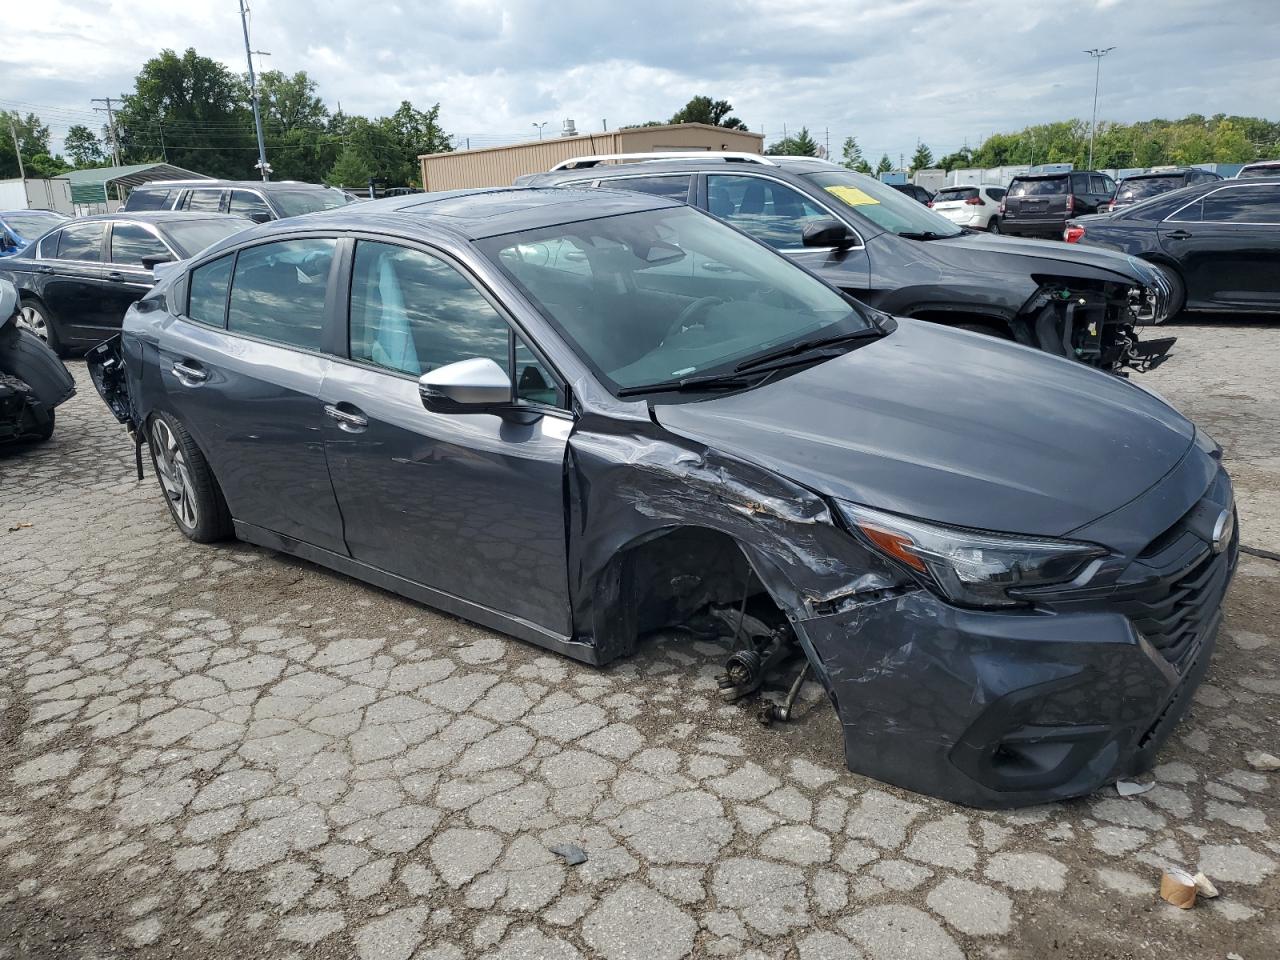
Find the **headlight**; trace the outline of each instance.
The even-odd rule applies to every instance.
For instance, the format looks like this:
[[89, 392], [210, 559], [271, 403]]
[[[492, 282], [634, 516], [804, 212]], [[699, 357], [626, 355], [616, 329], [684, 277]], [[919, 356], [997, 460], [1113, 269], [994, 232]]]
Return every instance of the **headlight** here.
[[1026, 602], [1009, 593], [1018, 589], [1072, 581], [1092, 560], [1108, 555], [1108, 551], [1098, 545], [1045, 538], [1016, 536], [935, 525], [843, 502], [838, 505], [847, 523], [874, 549], [907, 567], [947, 601], [964, 606], [989, 608], [1017, 606]]

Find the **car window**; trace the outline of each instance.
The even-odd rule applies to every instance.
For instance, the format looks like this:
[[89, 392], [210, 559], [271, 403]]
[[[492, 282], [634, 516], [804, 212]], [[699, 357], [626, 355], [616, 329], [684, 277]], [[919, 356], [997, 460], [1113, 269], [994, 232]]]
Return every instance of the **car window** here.
[[552, 406], [562, 405], [562, 401], [556, 382], [546, 367], [536, 356], [521, 337], [515, 337], [515, 389], [517, 398], [523, 401]]
[[801, 248], [803, 229], [810, 223], [831, 218], [830, 214], [795, 189], [777, 182], [758, 177], [712, 174], [707, 179], [713, 213], [717, 208], [723, 211], [717, 214], [737, 228], [776, 249]]
[[804, 175], [807, 179], [823, 189], [834, 201], [867, 219], [884, 230], [903, 235], [929, 235], [937, 237], [956, 236], [964, 232], [948, 219], [891, 187], [871, 177], [850, 171], [832, 170]]
[[96, 262], [101, 262], [101, 245], [106, 224], [100, 221], [69, 225], [61, 231], [56, 255], [57, 259]]
[[1116, 201], [1121, 202], [1132, 202], [1183, 187], [1182, 175], [1164, 175], [1151, 177], [1129, 178], [1121, 181], [1116, 193]]
[[1007, 191], [1003, 188], [996, 188], [985, 188], [988, 195], [993, 201], [999, 201], [1004, 199]]
[[168, 190], [137, 189], [130, 194], [124, 208], [129, 211], [144, 210], [158, 210], [167, 208], [172, 192]]
[[940, 203], [947, 202], [962, 201], [979, 198], [979, 192], [977, 188], [967, 187], [958, 187], [954, 188], [945, 188], [937, 193], [933, 199], [935, 205]]
[[384, 243], [361, 241], [356, 246], [352, 279], [350, 309], [350, 355], [353, 359], [415, 376], [460, 360], [486, 356], [509, 370], [509, 325], [467, 279], [444, 260], [417, 250]]
[[308, 213], [337, 208], [353, 202], [344, 192], [334, 189], [315, 188], [310, 190], [293, 189], [273, 190], [271, 194], [273, 202], [280, 210], [283, 217], [299, 216]]
[[336, 245], [335, 239], [296, 239], [264, 244], [242, 249], [237, 257], [229, 300], [227, 329], [232, 332], [251, 335], [285, 345], [315, 350], [322, 349], [326, 287]]
[[219, 328], [225, 327], [228, 288], [235, 256], [230, 254], [208, 263], [194, 270], [190, 273], [188, 316], [195, 321]]
[[162, 241], [145, 228], [137, 224], [117, 223], [113, 225], [110, 243], [110, 263], [133, 266], [142, 266], [143, 257], [161, 257], [172, 259], [172, 255]]
[[252, 192], [243, 190], [232, 190], [230, 198], [228, 212], [229, 214], [242, 216], [251, 219], [256, 218], [274, 219], [271, 209], [263, 198]]
[[220, 208], [222, 190], [192, 190], [188, 196], [184, 209], [195, 211], [218, 212]]
[[1090, 191], [1094, 194], [1110, 194], [1113, 190], [1109, 187], [1107, 179], [1100, 175], [1092, 175], [1090, 178]]
[[1066, 194], [1068, 190], [1068, 180], [1065, 176], [1060, 178], [1020, 179], [1014, 179], [1010, 184], [1008, 196], [1014, 198], [1030, 196], [1049, 196]]
[[688, 195], [691, 175], [675, 175], [673, 176], [626, 177], [599, 180], [598, 186], [603, 188], [623, 189], [685, 201]]
[[1280, 175], [1280, 165], [1257, 165], [1255, 166], [1247, 166], [1243, 168], [1236, 174], [1236, 178], [1242, 179], [1268, 177]]
[[1248, 187], [1228, 187], [1209, 194], [1203, 200], [1202, 220], [1206, 222], [1265, 224], [1280, 224], [1280, 185], [1260, 185]]
[[11, 232], [28, 240], [33, 239], [68, 219], [58, 214], [48, 213], [41, 211], [32, 211], [25, 213], [13, 213], [4, 215], [4, 224]]

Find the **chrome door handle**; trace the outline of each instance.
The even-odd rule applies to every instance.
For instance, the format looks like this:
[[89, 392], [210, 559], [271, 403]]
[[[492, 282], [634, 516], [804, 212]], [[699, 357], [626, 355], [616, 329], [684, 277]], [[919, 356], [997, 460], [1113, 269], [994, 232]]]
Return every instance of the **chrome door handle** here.
[[323, 409], [326, 415], [337, 422], [340, 428], [349, 432], [360, 432], [368, 426], [368, 419], [362, 415], [343, 410], [332, 404], [326, 404]]
[[178, 361], [173, 364], [171, 369], [174, 374], [183, 385], [190, 387], [196, 386], [208, 380], [208, 372], [185, 361]]

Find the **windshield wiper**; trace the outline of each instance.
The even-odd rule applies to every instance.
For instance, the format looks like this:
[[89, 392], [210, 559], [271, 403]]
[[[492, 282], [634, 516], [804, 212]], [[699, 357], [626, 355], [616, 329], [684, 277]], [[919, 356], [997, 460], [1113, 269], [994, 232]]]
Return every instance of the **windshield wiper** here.
[[942, 234], [931, 231], [911, 232], [913, 231], [904, 231], [896, 233], [898, 236], [909, 239], [926, 241], [949, 238], [958, 235], [961, 231], [954, 234]]
[[656, 393], [690, 391], [702, 389], [735, 389], [748, 386], [756, 379], [731, 373], [687, 377], [619, 389], [616, 394], [619, 398]]
[[757, 370], [774, 361], [805, 354], [823, 347], [833, 346], [848, 342], [877, 339], [885, 335], [885, 331], [876, 327], [794, 342], [743, 361], [736, 365], [735, 372], [742, 372], [752, 370]]

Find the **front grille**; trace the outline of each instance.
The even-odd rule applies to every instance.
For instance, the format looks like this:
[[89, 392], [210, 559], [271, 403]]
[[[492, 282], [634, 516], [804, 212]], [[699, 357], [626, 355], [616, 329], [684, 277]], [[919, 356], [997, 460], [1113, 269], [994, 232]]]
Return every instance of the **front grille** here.
[[1205, 545], [1192, 562], [1174, 575], [1159, 578], [1136, 587], [1118, 597], [1120, 609], [1138, 631], [1181, 673], [1185, 670], [1203, 635], [1203, 631], [1221, 605], [1238, 553], [1238, 540], [1234, 537], [1226, 549], [1216, 555]]

